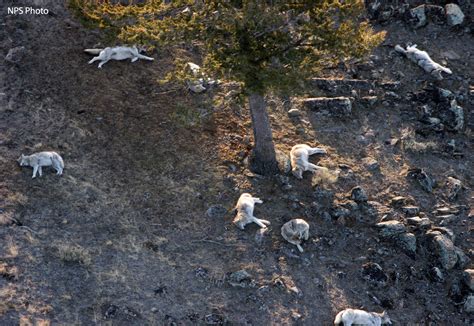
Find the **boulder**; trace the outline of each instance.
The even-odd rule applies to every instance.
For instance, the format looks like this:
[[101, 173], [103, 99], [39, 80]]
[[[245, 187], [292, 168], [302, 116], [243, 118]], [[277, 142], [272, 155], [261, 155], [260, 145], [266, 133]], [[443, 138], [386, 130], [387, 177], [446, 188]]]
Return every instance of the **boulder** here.
[[365, 202], [369, 201], [368, 200], [368, 197], [365, 191], [362, 187], [358, 186], [355, 186], [351, 191], [351, 199], [358, 203]]
[[228, 278], [228, 282], [231, 286], [236, 287], [248, 288], [252, 288], [256, 286], [255, 282], [247, 271], [243, 270], [239, 270], [230, 274]]
[[398, 221], [384, 221], [386, 222], [381, 222], [376, 224], [376, 225], [380, 230], [380, 232], [382, 237], [392, 237], [406, 232], [406, 228], [404, 224]]
[[447, 236], [443, 234], [439, 234], [432, 237], [432, 241], [434, 252], [437, 256], [441, 264], [444, 269], [449, 270], [455, 266], [458, 261], [458, 254], [455, 249], [455, 247], [451, 240]]
[[474, 311], [474, 294], [470, 294], [467, 298], [464, 304], [464, 308], [466, 312], [471, 313], [473, 313]]
[[397, 245], [403, 250], [407, 253], [411, 254], [415, 254], [416, 253], [417, 243], [415, 235], [411, 233], [401, 233], [403, 234], [399, 234], [396, 238]]
[[464, 282], [468, 287], [471, 291], [474, 291], [474, 269], [466, 269], [465, 271], [464, 269], [463, 278]]
[[465, 16], [461, 9], [457, 4], [451, 3], [445, 5], [446, 16], [447, 22], [449, 26], [454, 26], [462, 24]]

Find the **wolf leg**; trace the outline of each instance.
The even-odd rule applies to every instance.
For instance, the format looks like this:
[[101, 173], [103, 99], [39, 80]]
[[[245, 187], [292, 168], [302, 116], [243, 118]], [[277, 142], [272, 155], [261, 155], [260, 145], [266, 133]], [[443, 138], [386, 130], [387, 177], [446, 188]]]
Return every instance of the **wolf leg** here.
[[41, 178], [42, 174], [42, 168], [40, 165], [38, 168], [39, 175]]
[[262, 219], [259, 219], [259, 221], [266, 225], [270, 225], [271, 224], [270, 221]]
[[304, 252], [304, 251], [300, 244], [296, 244], [296, 245], [298, 249], [301, 253]]
[[108, 58], [107, 60], [101, 61], [98, 66], [98, 68], [102, 68], [103, 65], [109, 61]]
[[257, 198], [254, 197], [253, 199], [255, 204], [256, 203], [262, 204], [263, 202], [261, 199]]
[[266, 225], [265, 224], [261, 222], [261, 220], [255, 217], [252, 217], [252, 221], [254, 222], [262, 228], [266, 228]]
[[92, 64], [94, 62], [101, 59], [99, 58], [101, 57], [97, 56], [93, 58], [88, 62], [88, 64]]
[[32, 178], [35, 178], [38, 170], [38, 166], [34, 166], [33, 169], [33, 173]]
[[138, 60], [138, 57], [133, 57], [131, 60], [132, 63]]
[[146, 56], [139, 54], [136, 56], [141, 59], [144, 59], [150, 61], [154, 61], [154, 58]]

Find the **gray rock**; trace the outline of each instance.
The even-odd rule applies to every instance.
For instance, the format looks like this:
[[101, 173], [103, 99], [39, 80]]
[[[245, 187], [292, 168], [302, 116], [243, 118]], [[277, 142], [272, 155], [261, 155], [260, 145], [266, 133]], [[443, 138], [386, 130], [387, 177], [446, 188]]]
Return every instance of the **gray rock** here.
[[287, 154], [282, 151], [278, 150], [275, 150], [277, 162], [278, 162], [278, 166], [280, 171], [285, 174], [289, 173], [291, 170], [291, 163], [290, 158]]
[[463, 277], [464, 283], [468, 286], [471, 291], [474, 291], [474, 269], [466, 269], [465, 271], [464, 269]]
[[378, 100], [377, 96], [365, 96], [360, 99], [360, 103], [365, 106], [372, 106], [376, 104]]
[[424, 190], [430, 193], [432, 192], [436, 184], [436, 181], [427, 174], [423, 169], [417, 168], [413, 168], [408, 171], [408, 172], [407, 176], [417, 181]]
[[397, 244], [406, 252], [411, 254], [415, 254], [416, 253], [417, 243], [415, 235], [411, 233], [402, 233], [397, 236]]
[[352, 112], [352, 105], [350, 97], [317, 97], [315, 98], [308, 98], [303, 100], [303, 104], [310, 109], [314, 111], [325, 111], [330, 113], [336, 116], [349, 116]]
[[243, 270], [239, 270], [239, 271], [234, 272], [229, 275], [228, 282], [231, 286], [237, 287], [248, 288], [252, 288], [256, 286], [255, 282], [247, 271]]
[[301, 116], [301, 111], [295, 108], [294, 109], [290, 109], [288, 112], [288, 116], [292, 118], [296, 118]]
[[462, 107], [457, 104], [456, 100], [451, 100], [449, 110], [453, 113], [454, 117], [454, 121], [452, 122], [453, 128], [453, 129], [457, 131], [461, 131], [464, 127], [464, 112]]
[[352, 199], [356, 202], [360, 203], [361, 202], [366, 202], [368, 201], [368, 197], [365, 191], [362, 187], [358, 186], [355, 186], [351, 191], [351, 199]]
[[449, 200], [451, 201], [455, 200], [459, 192], [462, 188], [462, 183], [461, 181], [457, 179], [452, 177], [448, 177], [447, 183], [448, 193], [447, 195]]
[[406, 219], [406, 220], [408, 224], [416, 226], [417, 228], [424, 229], [429, 229], [431, 226], [431, 221], [429, 218], [425, 217], [421, 218], [417, 216], [413, 217], [411, 217]]
[[410, 12], [411, 16], [415, 19], [414, 28], [419, 28], [426, 25], [428, 23], [425, 11], [425, 5], [421, 5], [419, 6], [414, 8], [410, 10]]
[[470, 313], [474, 312], [474, 294], [470, 294], [467, 298], [464, 304], [464, 308], [466, 312]]
[[457, 258], [457, 264], [460, 268], [464, 268], [470, 261], [469, 257], [458, 247], [455, 246], [454, 248]]
[[367, 170], [371, 171], [375, 171], [379, 169], [380, 167], [378, 161], [373, 158], [369, 157], [367, 157], [362, 159], [362, 162], [367, 169]]
[[412, 217], [417, 215], [418, 214], [420, 210], [419, 207], [415, 206], [404, 206], [403, 208], [402, 206], [402, 211], [408, 216]]
[[12, 63], [17, 63], [21, 61], [25, 56], [27, 51], [25, 47], [23, 46], [19, 46], [21, 47], [17, 47], [10, 49], [5, 57], [5, 61]]
[[401, 196], [397, 196], [391, 199], [391, 206], [395, 207], [399, 207], [407, 203], [408, 202], [408, 198]]
[[384, 222], [376, 223], [376, 227], [380, 229], [381, 236], [384, 237], [392, 237], [406, 232], [406, 228], [404, 224], [398, 221], [388, 221]]
[[438, 283], [444, 282], [444, 276], [441, 270], [437, 267], [433, 267], [429, 272], [429, 276], [436, 282], [440, 282]]
[[362, 277], [369, 282], [374, 285], [383, 286], [385, 286], [388, 280], [388, 275], [384, 272], [382, 268], [379, 264], [371, 262], [367, 263], [362, 266]]
[[459, 25], [463, 23], [465, 15], [464, 14], [461, 9], [457, 4], [451, 3], [445, 5], [446, 16], [448, 25], [451, 26]]
[[438, 258], [441, 264], [444, 269], [449, 270], [453, 268], [456, 264], [458, 260], [458, 255], [455, 249], [455, 247], [451, 240], [446, 236], [442, 234], [434, 236], [432, 240], [433, 247], [434, 251]]
[[206, 212], [206, 216], [210, 218], [222, 218], [226, 215], [227, 211], [227, 209], [223, 206], [219, 204], [214, 205], [210, 206]]

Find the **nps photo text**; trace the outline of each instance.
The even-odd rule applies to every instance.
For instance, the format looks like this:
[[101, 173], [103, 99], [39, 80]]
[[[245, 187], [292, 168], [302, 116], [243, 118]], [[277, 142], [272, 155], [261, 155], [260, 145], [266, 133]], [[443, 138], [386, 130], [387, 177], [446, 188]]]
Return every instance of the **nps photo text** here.
[[49, 11], [47, 8], [43, 8], [23, 7], [7, 7], [7, 13], [10, 15], [48, 15]]

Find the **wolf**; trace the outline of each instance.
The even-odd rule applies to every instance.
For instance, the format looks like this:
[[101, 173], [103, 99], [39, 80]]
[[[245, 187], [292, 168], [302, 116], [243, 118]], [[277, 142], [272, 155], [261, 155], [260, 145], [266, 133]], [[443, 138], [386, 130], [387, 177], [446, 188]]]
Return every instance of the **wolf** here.
[[311, 163], [310, 164], [308, 160], [310, 155], [317, 154], [327, 154], [326, 150], [317, 147], [313, 148], [305, 144], [299, 144], [292, 147], [290, 154], [292, 173], [296, 178], [302, 179], [303, 171], [310, 171], [314, 173], [317, 170], [326, 170], [326, 168], [321, 167]]
[[64, 162], [62, 158], [58, 153], [54, 152], [48, 152], [43, 152], [35, 153], [28, 156], [22, 154], [18, 160], [20, 166], [28, 166], [33, 167], [33, 173], [32, 178], [36, 177], [38, 171], [41, 178], [42, 175], [42, 166], [51, 166], [57, 171], [56, 175], [61, 175], [63, 171], [64, 167]]
[[293, 219], [283, 225], [281, 229], [281, 234], [285, 240], [292, 244], [296, 245], [299, 251], [302, 252], [304, 251], [301, 246], [302, 240], [308, 240], [309, 236], [309, 224], [305, 220], [301, 219]]
[[381, 313], [372, 312], [368, 312], [363, 310], [353, 309], [345, 309], [337, 314], [334, 321], [334, 325], [340, 325], [341, 323], [345, 326], [356, 325], [360, 325], [379, 326], [383, 324], [392, 324], [392, 323], [387, 313], [384, 311]]
[[124, 46], [119, 46], [115, 47], [107, 47], [104, 49], [85, 49], [84, 52], [91, 54], [99, 54], [88, 62], [90, 64], [94, 62], [99, 60], [101, 61], [98, 66], [98, 68], [102, 68], [102, 66], [110, 60], [120, 60], [131, 59], [131, 62], [135, 62], [139, 59], [143, 59], [153, 61], [154, 58], [143, 55], [138, 52], [140, 52], [137, 46], [130, 47]]
[[263, 201], [258, 198], [254, 197], [248, 193], [243, 193], [240, 197], [234, 209], [237, 211], [237, 214], [233, 221], [236, 226], [243, 230], [247, 224], [249, 224], [253, 222], [257, 224], [262, 228], [266, 228], [270, 223], [269, 221], [261, 219], [256, 218], [253, 214], [255, 203], [263, 203]]
[[452, 74], [452, 71], [448, 68], [441, 65], [432, 60], [427, 52], [417, 49], [417, 44], [410, 46], [408, 46], [405, 51], [400, 45], [396, 45], [395, 48], [396, 51], [403, 54], [413, 62], [416, 63], [426, 71], [439, 80], [442, 80], [443, 78], [441, 74], [442, 71], [448, 74]]

